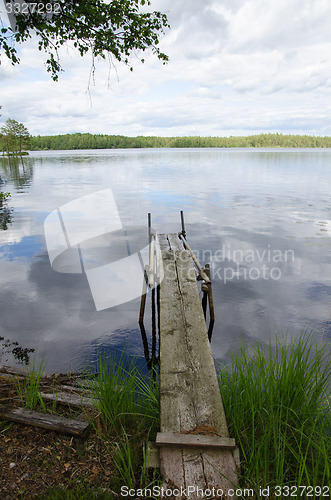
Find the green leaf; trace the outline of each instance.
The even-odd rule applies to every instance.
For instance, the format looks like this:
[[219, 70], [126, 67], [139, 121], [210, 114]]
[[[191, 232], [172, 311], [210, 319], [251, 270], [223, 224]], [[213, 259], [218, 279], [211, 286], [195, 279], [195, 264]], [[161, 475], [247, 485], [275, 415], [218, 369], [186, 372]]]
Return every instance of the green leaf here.
[[[148, 12], [139, 12], [139, 5], [150, 5], [150, 0], [114, 0], [109, 3], [103, 0], [86, 1], [82, 0], [58, 0], [60, 11], [49, 16], [42, 14], [40, 9], [33, 13], [16, 15], [16, 30], [15, 34], [10, 28], [2, 28], [0, 36], [0, 49], [3, 48], [7, 57], [16, 65], [19, 61], [16, 55], [16, 49], [8, 44], [9, 39], [19, 44], [24, 43], [33, 33], [37, 36], [39, 51], [45, 51], [47, 56], [46, 67], [55, 81], [58, 77], [58, 73], [62, 70], [57, 52], [59, 47], [70, 41], [82, 57], [90, 50], [93, 57], [101, 56], [104, 58], [107, 53], [113, 55], [118, 61], [122, 61], [124, 56], [129, 56], [133, 53], [150, 49], [164, 63], [169, 58], [158, 49], [159, 40], [169, 26], [166, 15], [158, 11]], [[50, 0], [39, 0], [38, 4], [48, 5]]]

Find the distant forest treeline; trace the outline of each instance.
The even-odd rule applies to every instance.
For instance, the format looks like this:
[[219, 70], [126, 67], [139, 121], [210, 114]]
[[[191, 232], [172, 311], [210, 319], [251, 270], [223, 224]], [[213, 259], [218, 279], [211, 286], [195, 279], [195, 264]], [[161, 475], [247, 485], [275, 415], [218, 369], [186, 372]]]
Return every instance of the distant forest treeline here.
[[197, 136], [179, 137], [161, 137], [147, 136], [129, 137], [118, 135], [112, 135], [81, 133], [50, 136], [31, 136], [30, 150], [64, 150], [87, 149], [108, 149], [131, 148], [186, 148], [195, 147], [199, 148], [206, 147], [277, 147], [320, 148], [331, 148], [331, 137], [319, 137], [304, 135], [288, 135], [267, 133], [243, 137], [236, 136], [224, 137], [201, 137]]

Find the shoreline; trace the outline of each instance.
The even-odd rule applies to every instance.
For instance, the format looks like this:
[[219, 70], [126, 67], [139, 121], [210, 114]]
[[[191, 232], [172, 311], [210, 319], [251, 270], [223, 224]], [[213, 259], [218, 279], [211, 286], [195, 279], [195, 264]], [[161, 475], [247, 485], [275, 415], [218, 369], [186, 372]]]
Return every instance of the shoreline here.
[[[158, 383], [144, 384], [132, 363], [130, 370], [124, 369], [123, 360], [115, 364], [99, 357], [97, 369], [87, 388], [80, 384], [74, 388], [72, 383], [77, 373], [40, 376], [41, 372], [33, 367], [15, 370], [27, 375], [25, 379], [20, 375], [6, 378], [0, 375], [0, 413], [3, 405], [26, 406], [30, 395], [40, 388], [41, 396], [36, 398], [36, 410], [72, 418], [88, 418], [91, 430], [87, 437], [66, 437], [60, 433], [7, 422], [0, 417], [0, 468], [2, 472], [0, 487], [1, 498], [34, 498], [52, 500], [77, 500], [81, 498], [81, 488], [104, 491], [98, 498], [120, 498], [121, 487], [128, 486], [133, 490], [161, 485], [159, 471], [149, 471], [150, 447], [147, 442], [153, 442], [159, 428]], [[280, 337], [275, 349], [270, 345], [265, 351], [259, 345], [247, 351], [244, 347], [234, 356], [230, 367], [222, 366], [218, 374], [218, 379], [230, 434], [234, 437], [240, 452], [241, 465], [240, 486], [255, 492], [253, 499], [261, 498], [261, 489], [268, 485], [272, 488], [298, 488], [306, 485], [316, 490], [321, 487], [326, 494], [330, 478], [330, 472], [326, 458], [330, 452], [330, 418], [328, 401], [331, 367], [326, 344], [322, 345], [313, 332], [303, 332], [300, 338], [287, 344], [286, 337]], [[82, 405], [75, 407], [71, 401], [69, 408], [55, 396], [65, 386], [67, 392], [78, 392], [77, 397], [92, 396], [94, 408]], [[52, 401], [42, 400], [45, 390], [54, 391]], [[284, 476], [282, 463], [286, 465], [291, 474]], [[17, 392], [17, 379], [21, 379], [19, 383], [22, 389]], [[279, 465], [278, 470], [274, 468], [275, 460]], [[57, 496], [53, 495], [53, 489], [57, 489]], [[93, 373], [83, 372], [87, 377]], [[294, 447], [285, 444], [296, 443]], [[307, 474], [303, 479], [302, 470]]]
[[31, 140], [30, 145], [31, 151], [44, 150], [71, 150], [94, 149], [120, 149], [175, 148], [181, 149], [186, 148], [291, 148], [299, 149], [306, 148], [331, 148], [331, 136], [323, 136], [296, 135], [273, 133], [264, 133], [248, 136], [211, 137], [197, 136], [160, 137], [156, 136], [138, 136], [132, 137], [120, 135], [97, 134], [85, 133], [69, 133], [71, 134], [45, 135], [31, 136]]

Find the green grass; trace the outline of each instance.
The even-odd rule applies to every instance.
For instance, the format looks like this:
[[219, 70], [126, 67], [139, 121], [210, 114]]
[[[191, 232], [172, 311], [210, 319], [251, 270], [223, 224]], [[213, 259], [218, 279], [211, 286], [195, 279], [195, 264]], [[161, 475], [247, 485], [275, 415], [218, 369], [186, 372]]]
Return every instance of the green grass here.
[[[141, 488], [151, 488], [160, 481], [159, 472], [155, 469], [152, 473], [149, 468], [149, 455], [148, 440], [153, 441], [159, 428], [159, 383], [151, 378], [143, 378], [137, 368], [135, 361], [126, 369], [124, 355], [116, 362], [111, 357], [106, 358], [99, 355], [97, 359], [97, 366], [92, 370], [86, 370], [89, 383], [86, 388], [86, 396], [91, 397], [98, 415], [91, 414], [91, 424], [110, 456], [116, 472], [103, 487], [119, 493], [122, 484], [134, 489]], [[32, 409], [45, 406], [39, 394], [39, 389], [45, 366], [43, 362], [38, 369], [33, 362], [33, 367], [27, 370], [24, 382], [18, 382], [17, 389], [24, 405]], [[92, 489], [86, 484], [86, 488], [79, 483], [71, 482], [65, 491], [61, 488], [50, 489], [44, 494], [37, 496], [39, 500], [46, 498], [52, 500], [62, 499], [66, 500], [98, 498], [107, 499], [113, 498], [113, 493]], [[56, 408], [56, 400], [52, 407], [54, 412]], [[23, 492], [20, 498], [25, 498]]]
[[113, 457], [115, 467], [118, 473], [118, 485], [125, 484], [132, 488], [139, 487], [146, 487], [158, 480], [158, 476], [154, 474], [151, 476], [148, 470], [149, 456], [147, 445], [148, 440], [153, 441], [159, 428], [159, 385], [157, 381], [145, 379], [141, 376], [133, 359], [128, 369], [124, 368], [124, 359], [123, 354], [117, 363], [113, 360], [99, 355], [96, 369], [97, 375], [91, 378], [88, 389], [92, 392], [92, 399], [98, 412], [102, 428], [100, 436], [108, 442], [109, 437], [115, 436], [107, 446]]
[[303, 333], [299, 338], [288, 343], [285, 338], [278, 338], [275, 347], [269, 346], [266, 352], [259, 346], [249, 349], [243, 345], [239, 353], [233, 356], [231, 365], [220, 368], [218, 377], [230, 435], [234, 437], [240, 450], [241, 464], [241, 486], [254, 488], [257, 493], [259, 487], [288, 485], [293, 487], [303, 485], [318, 486], [330, 484], [331, 428], [329, 392], [331, 369], [327, 346], [319, 346], [312, 333]]
[[[240, 487], [254, 489], [257, 495], [260, 487], [270, 487], [274, 492], [276, 486], [298, 487], [304, 485], [316, 487], [329, 485], [331, 480], [330, 467], [331, 446], [330, 387], [331, 366], [327, 346], [318, 344], [312, 333], [303, 333], [299, 338], [288, 342], [286, 338], [278, 337], [275, 347], [270, 344], [268, 348], [242, 346], [229, 365], [221, 367], [218, 377], [230, 435], [234, 437], [240, 450], [241, 466]], [[152, 474], [148, 469], [149, 457], [147, 441], [153, 441], [159, 428], [159, 382], [143, 378], [134, 362], [126, 369], [123, 355], [118, 362], [100, 355], [97, 360], [96, 373], [91, 375], [88, 389], [92, 391], [92, 398], [98, 413], [96, 430], [112, 457], [116, 473], [105, 486], [116, 492], [124, 484], [133, 489], [150, 488], [161, 481], [157, 471]], [[38, 393], [43, 367], [35, 369], [34, 364], [20, 393], [30, 408], [40, 404]], [[65, 492], [55, 490], [46, 498], [55, 499], [95, 498], [96, 494], [90, 489], [83, 490], [79, 484]], [[111, 498], [111, 494], [100, 492], [96, 498]]]
[[137, 368], [134, 359], [127, 370], [124, 366], [124, 358], [123, 354], [118, 362], [110, 358], [106, 358], [99, 355], [97, 361], [96, 371], [97, 375], [91, 378], [88, 389], [92, 392], [92, 399], [106, 428], [120, 433], [124, 425], [129, 427], [133, 424], [156, 431], [159, 424], [159, 409], [158, 382], [146, 379], [142, 377]]
[[39, 391], [40, 383], [43, 377], [45, 368], [45, 362], [44, 358], [36, 369], [35, 358], [32, 367], [27, 369], [25, 375], [24, 379], [23, 384], [18, 380], [16, 385], [17, 391], [21, 400], [22, 404], [32, 410], [41, 407], [44, 412], [46, 410], [45, 405], [40, 395]]

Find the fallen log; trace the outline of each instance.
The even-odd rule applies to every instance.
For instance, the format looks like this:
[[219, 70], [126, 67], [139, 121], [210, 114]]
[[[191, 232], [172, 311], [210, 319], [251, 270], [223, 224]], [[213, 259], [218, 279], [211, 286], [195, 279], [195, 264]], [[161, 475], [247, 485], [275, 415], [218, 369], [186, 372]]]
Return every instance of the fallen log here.
[[83, 436], [87, 431], [89, 427], [88, 420], [71, 419], [47, 413], [38, 412], [24, 408], [16, 408], [0, 407], [0, 419], [7, 420], [27, 425], [30, 425], [75, 436]]

